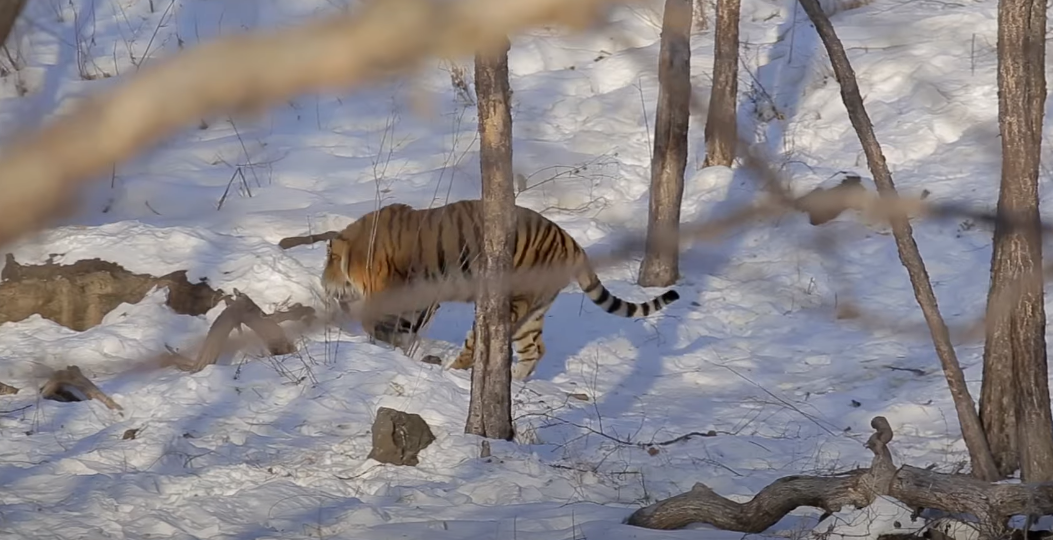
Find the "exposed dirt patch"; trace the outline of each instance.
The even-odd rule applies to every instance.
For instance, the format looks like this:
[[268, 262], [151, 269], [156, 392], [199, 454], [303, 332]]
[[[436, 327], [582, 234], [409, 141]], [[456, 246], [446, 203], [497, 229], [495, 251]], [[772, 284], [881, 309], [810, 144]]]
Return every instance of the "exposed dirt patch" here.
[[71, 265], [62, 265], [49, 262], [42, 265], [23, 265], [15, 261], [13, 254], [6, 254], [6, 265], [0, 275], [0, 323], [22, 321], [34, 313], [73, 330], [82, 331], [99, 324], [105, 315], [122, 303], [134, 304], [140, 302], [152, 287], [168, 288], [169, 292], [166, 304], [176, 313], [195, 316], [204, 314], [228, 296], [221, 290], [215, 290], [205, 282], [190, 283], [184, 271], [177, 271], [160, 277], [133, 273], [114, 263], [97, 259], [80, 260]]

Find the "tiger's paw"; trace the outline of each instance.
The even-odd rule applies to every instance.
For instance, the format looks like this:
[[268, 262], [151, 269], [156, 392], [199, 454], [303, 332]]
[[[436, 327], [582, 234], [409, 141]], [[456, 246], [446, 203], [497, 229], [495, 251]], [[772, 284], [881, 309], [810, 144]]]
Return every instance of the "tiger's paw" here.
[[519, 381], [523, 381], [529, 378], [533, 373], [537, 365], [537, 361], [528, 361], [526, 362], [521, 361], [514, 363], [511, 369], [511, 375], [514, 380]]
[[471, 355], [462, 354], [457, 355], [459, 356], [449, 365], [449, 369], [456, 369], [463, 370], [471, 368], [473, 365], [473, 360]]

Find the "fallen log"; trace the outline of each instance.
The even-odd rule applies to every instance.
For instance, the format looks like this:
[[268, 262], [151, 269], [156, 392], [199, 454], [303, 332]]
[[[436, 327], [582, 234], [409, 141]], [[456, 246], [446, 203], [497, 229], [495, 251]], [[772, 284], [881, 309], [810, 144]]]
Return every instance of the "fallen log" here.
[[[98, 400], [112, 410], [123, 410], [121, 406], [101, 390], [85, 376], [77, 366], [69, 366], [65, 369], [54, 372], [40, 389], [40, 393], [43, 398], [62, 402], [72, 402], [86, 400]], [[85, 398], [82, 398], [70, 391], [75, 390], [81, 393]]]
[[880, 495], [891, 497], [918, 511], [928, 509], [972, 517], [976, 522], [980, 540], [1003, 537], [1008, 519], [1013, 516], [1053, 515], [1053, 483], [1001, 484], [986, 482], [965, 474], [947, 474], [905, 465], [895, 468], [888, 446], [894, 435], [885, 417], [877, 416], [870, 422], [875, 431], [866, 444], [875, 455], [870, 468], [856, 470], [837, 476], [792, 476], [779, 479], [763, 489], [751, 501], [740, 503], [723, 497], [699, 482], [688, 492], [671, 497], [635, 511], [625, 522], [631, 525], [655, 529], [678, 529], [694, 523], [705, 523], [721, 529], [746, 533], [760, 533], [772, 526], [791, 511], [802, 506], [816, 507], [832, 514], [847, 506], [861, 508], [869, 505]]
[[280, 241], [278, 245], [283, 250], [302, 245], [307, 245], [323, 241], [331, 240], [339, 235], [339, 231], [331, 231], [323, 233], [301, 236], [297, 236], [285, 238]]

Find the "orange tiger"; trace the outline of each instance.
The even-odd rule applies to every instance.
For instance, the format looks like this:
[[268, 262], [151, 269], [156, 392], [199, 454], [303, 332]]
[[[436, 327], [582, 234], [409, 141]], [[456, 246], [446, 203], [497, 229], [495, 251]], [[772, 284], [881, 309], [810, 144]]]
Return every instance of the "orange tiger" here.
[[[327, 259], [321, 279], [326, 295], [341, 302], [365, 298], [390, 288], [423, 279], [466, 277], [478, 271], [481, 263], [483, 222], [481, 200], [464, 200], [429, 209], [416, 209], [404, 204], [391, 204], [369, 213], [348, 226], [327, 243]], [[613, 295], [600, 281], [581, 246], [562, 228], [536, 211], [516, 206], [513, 265], [516, 270], [542, 268], [553, 263], [578, 264], [582, 269], [575, 279], [589, 299], [608, 313], [624, 317], [647, 316], [679, 299], [679, 294], [672, 289], [644, 303], [627, 302]], [[545, 352], [542, 336], [544, 315], [566, 283], [523, 290], [513, 288], [511, 294], [512, 344], [520, 360], [513, 366], [513, 378], [523, 380], [531, 375]], [[430, 320], [439, 306], [437, 302], [425, 309], [386, 318], [364, 329], [374, 338], [403, 348], [404, 339], [414, 337]], [[464, 341], [464, 347], [450, 367], [467, 370], [473, 363], [474, 325]], [[474, 294], [461, 292], [459, 297], [445, 297], [440, 300], [474, 303]]]

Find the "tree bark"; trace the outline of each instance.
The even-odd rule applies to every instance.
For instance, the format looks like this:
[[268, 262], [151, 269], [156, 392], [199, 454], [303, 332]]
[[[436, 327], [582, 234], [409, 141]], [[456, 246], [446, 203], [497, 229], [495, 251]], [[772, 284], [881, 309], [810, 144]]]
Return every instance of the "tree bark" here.
[[477, 53], [475, 64], [475, 80], [479, 123], [483, 221], [483, 277], [476, 301], [474, 363], [471, 394], [466, 432], [490, 438], [511, 440], [514, 434], [511, 415], [511, 372], [510, 297], [504, 288], [493, 286], [489, 277], [506, 273], [512, 268], [512, 255], [514, 244], [514, 194], [512, 164], [512, 126], [507, 56], [510, 44], [506, 38], [501, 47]]
[[718, 0], [716, 14], [715, 48], [712, 91], [704, 134], [707, 148], [707, 155], [702, 166], [721, 166], [730, 167], [734, 160], [737, 141], [737, 110], [740, 0]]
[[838, 476], [789, 476], [777, 480], [760, 491], [750, 501], [740, 503], [721, 496], [703, 484], [697, 483], [691, 491], [658, 502], [636, 511], [625, 521], [631, 525], [655, 529], [678, 529], [694, 523], [706, 523], [721, 529], [754, 534], [763, 532], [799, 506], [817, 507], [831, 513], [840, 511], [846, 506], [865, 508], [879, 496], [891, 497], [918, 511], [930, 509], [957, 515], [972, 515], [978, 522], [980, 539], [1004, 538], [1007, 518], [1017, 515], [1047, 515], [1053, 512], [1053, 483], [1009, 484], [989, 483], [967, 475], [940, 473], [907, 465], [895, 467], [888, 445], [894, 435], [886, 419], [880, 416], [871, 420], [874, 431], [866, 445], [874, 454], [870, 468], [854, 470]]
[[1003, 1], [999, 1], [998, 46], [999, 121], [1002, 149], [1002, 174], [998, 205], [998, 218], [994, 234], [980, 408], [984, 427], [1000, 474], [1010, 476], [1019, 466], [1024, 482], [1053, 481], [1053, 421], [1051, 417], [1045, 335], [1044, 284], [1042, 280], [1042, 236], [1038, 194], [1038, 180], [1044, 107], [1047, 90], [1044, 71], [1046, 6], [1044, 0]]
[[[900, 259], [909, 274], [916, 298], [929, 328], [936, 352], [946, 377], [969, 453], [974, 474], [985, 480], [992, 481], [999, 477], [979, 417], [951, 342], [948, 329], [941, 315], [923, 260], [912, 235], [912, 228], [906, 215], [898, 211], [891, 214], [890, 220]], [[850, 119], [860, 140], [878, 191], [882, 197], [898, 198], [897, 192], [861, 97], [854, 73], [844, 49], [829, 19], [822, 10], [818, 0], [799, 0], [815, 27], [830, 57], [833, 70], [841, 89], [841, 95]]]
[[651, 165], [651, 185], [649, 203], [649, 217], [645, 256], [642, 263], [638, 283], [643, 286], [670, 286], [678, 280], [679, 249], [676, 243], [667, 240], [678, 235], [681, 204], [684, 187], [684, 173], [687, 161], [687, 137], [689, 124], [691, 88], [690, 79], [690, 38], [692, 6], [691, 0], [666, 0], [665, 4], [659, 58], [659, 89], [654, 138], [654, 149]]
[[26, 3], [26, 0], [0, 0], [0, 45], [6, 44], [7, 39], [11, 32]]

